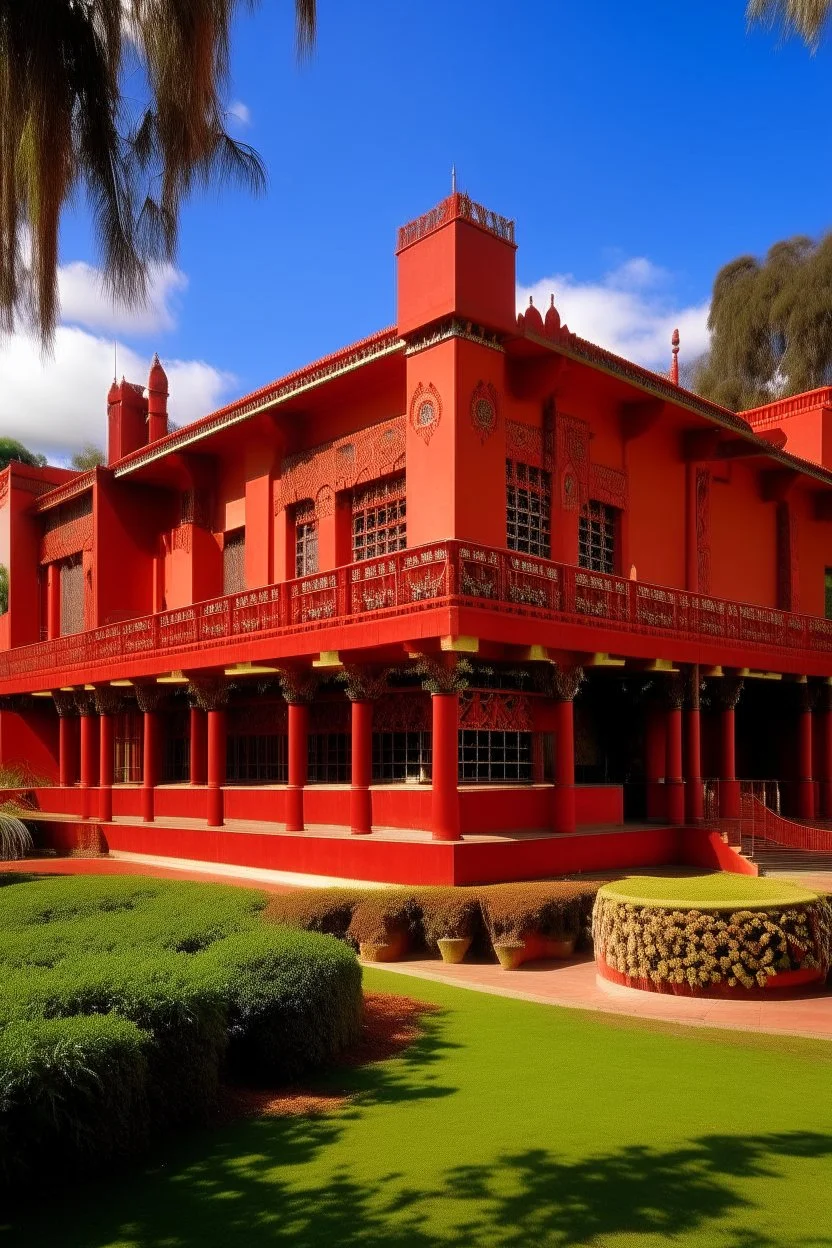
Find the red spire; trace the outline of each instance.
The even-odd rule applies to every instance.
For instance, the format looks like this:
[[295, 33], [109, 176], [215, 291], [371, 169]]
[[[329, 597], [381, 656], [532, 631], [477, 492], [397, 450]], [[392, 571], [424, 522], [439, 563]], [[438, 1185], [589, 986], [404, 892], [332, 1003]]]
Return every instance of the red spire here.
[[675, 385], [679, 386], [679, 369], [678, 356], [679, 352], [680, 336], [678, 328], [675, 328], [672, 335], [672, 360], [670, 374], [670, 380]]

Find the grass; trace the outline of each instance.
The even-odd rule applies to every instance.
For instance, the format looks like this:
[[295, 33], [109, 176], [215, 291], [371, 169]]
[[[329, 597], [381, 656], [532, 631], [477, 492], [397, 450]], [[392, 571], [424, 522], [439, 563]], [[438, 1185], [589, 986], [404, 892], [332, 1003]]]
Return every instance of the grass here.
[[[423, 1038], [391, 1063], [328, 1074], [315, 1087], [351, 1090], [354, 1102], [329, 1116], [249, 1120], [191, 1135], [158, 1151], [138, 1172], [67, 1193], [53, 1209], [33, 1208], [19, 1217], [0, 1212], [0, 1242], [44, 1248], [259, 1248], [266, 1245], [413, 1248], [450, 1244], [526, 1248], [530, 1245], [660, 1248], [667, 1244], [745, 1248], [832, 1245], [831, 1128], [832, 1044], [706, 1031], [564, 1010], [408, 978], [406, 992], [441, 1006], [441, 1013], [426, 1016]], [[403, 992], [402, 977], [372, 969], [364, 975], [369, 989]]]
[[605, 884], [599, 891], [600, 896], [640, 905], [665, 908], [709, 910], [780, 907], [809, 904], [818, 900], [818, 894], [782, 880], [728, 873], [714, 874], [670, 879], [661, 877], [633, 877]]

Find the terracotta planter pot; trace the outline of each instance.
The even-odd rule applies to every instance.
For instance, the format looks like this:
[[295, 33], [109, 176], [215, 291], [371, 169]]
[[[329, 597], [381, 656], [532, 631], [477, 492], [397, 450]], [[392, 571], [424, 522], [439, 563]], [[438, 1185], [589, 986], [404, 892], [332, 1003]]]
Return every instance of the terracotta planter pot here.
[[458, 964], [463, 961], [472, 943], [472, 937], [461, 937], [455, 938], [447, 937], [438, 939], [437, 943], [440, 951], [443, 962], [450, 964]]
[[510, 943], [494, 944], [493, 948], [503, 969], [508, 970], [513, 970], [518, 968], [524, 960], [526, 955], [526, 946], [524, 941], [523, 943]]
[[386, 942], [359, 942], [359, 952], [361, 960], [367, 962], [393, 962], [401, 959], [407, 951], [408, 941], [406, 934], [392, 934]]

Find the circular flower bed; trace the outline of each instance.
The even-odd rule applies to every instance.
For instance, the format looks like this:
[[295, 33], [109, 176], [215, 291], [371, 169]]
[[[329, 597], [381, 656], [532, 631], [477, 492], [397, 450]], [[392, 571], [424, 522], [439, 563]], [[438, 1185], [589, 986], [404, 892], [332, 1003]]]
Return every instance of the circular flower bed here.
[[774, 989], [790, 989], [826, 979], [832, 958], [832, 909], [825, 897], [777, 880], [726, 874], [668, 880], [650, 877], [632, 878], [604, 885], [598, 892], [593, 914], [593, 935], [598, 973], [607, 980], [644, 990], [703, 996], [730, 996], [767, 995]]

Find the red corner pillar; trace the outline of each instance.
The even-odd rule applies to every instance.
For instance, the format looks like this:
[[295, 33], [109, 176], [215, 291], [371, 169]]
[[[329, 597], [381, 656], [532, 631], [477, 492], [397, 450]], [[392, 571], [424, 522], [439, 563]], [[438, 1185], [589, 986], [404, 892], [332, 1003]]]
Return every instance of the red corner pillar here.
[[155, 817], [155, 789], [159, 782], [161, 751], [161, 730], [160, 707], [166, 695], [166, 690], [154, 684], [136, 685], [136, 697], [138, 706], [143, 715], [142, 801], [141, 808], [143, 821], [152, 822]]
[[818, 714], [822, 731], [820, 739], [821, 754], [820, 799], [820, 810], [824, 819], [832, 819], [832, 687], [825, 685], [822, 690], [822, 698]]
[[704, 819], [704, 791], [701, 764], [701, 722], [700, 699], [700, 678], [698, 665], [693, 665], [688, 674], [687, 705], [685, 712], [685, 736], [686, 746], [685, 769], [685, 814], [688, 823], [701, 823]]
[[798, 814], [801, 819], [811, 821], [815, 819], [815, 801], [813, 771], [813, 716], [812, 705], [814, 689], [807, 684], [801, 686], [801, 695], [798, 716]]
[[286, 794], [285, 825], [287, 832], [297, 832], [305, 830], [303, 794], [307, 779], [308, 763], [308, 743], [310, 712], [309, 704], [304, 701], [288, 701], [288, 785]]
[[190, 711], [189, 763], [189, 785], [205, 785], [207, 776], [207, 727], [206, 712], [197, 706], [191, 706]]
[[99, 821], [108, 822], [112, 820], [112, 790], [114, 774], [114, 718], [112, 713], [102, 712], [99, 719]]
[[434, 840], [452, 841], [460, 839], [460, 820], [458, 776], [459, 770], [459, 692], [432, 692], [432, 836]]
[[555, 700], [555, 756], [554, 760], [555, 780], [552, 803], [552, 828], [555, 833], [572, 833], [576, 828], [574, 738], [574, 698], [583, 679], [583, 669], [579, 667], [559, 667], [553, 671], [553, 689]]
[[351, 702], [351, 782], [350, 805], [350, 829], [353, 834], [369, 834], [372, 830], [372, 804], [370, 788], [372, 777], [372, 751], [373, 701], [356, 699]]
[[80, 785], [83, 792], [82, 809], [82, 816], [89, 819], [92, 815], [92, 789], [97, 785], [98, 759], [98, 721], [91, 696], [81, 711], [80, 718]]
[[722, 819], [739, 819], [741, 814], [740, 797], [740, 785], [736, 775], [735, 713], [744, 682], [739, 678], [724, 677], [715, 681], [716, 702], [720, 709], [720, 745], [719, 814]]
[[222, 826], [224, 822], [224, 785], [226, 777], [227, 755], [227, 722], [225, 706], [215, 706], [207, 711], [207, 821], [210, 827]]

